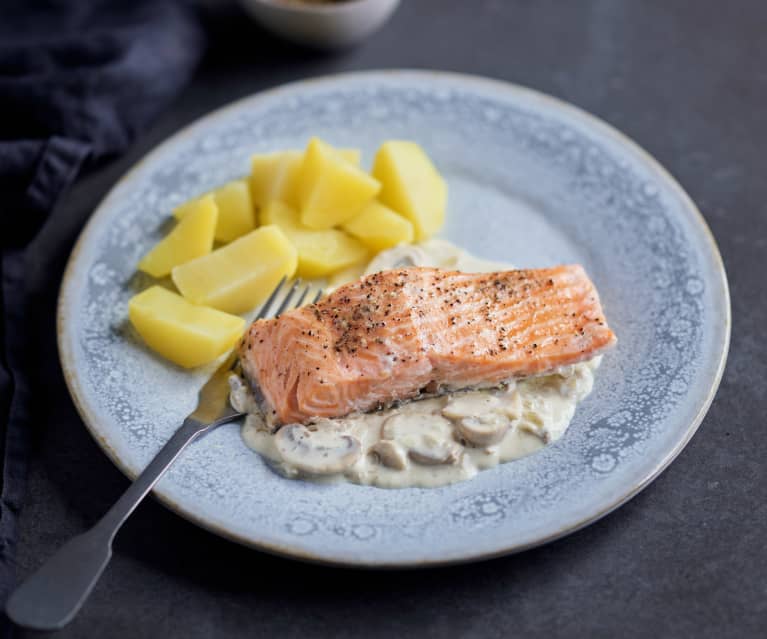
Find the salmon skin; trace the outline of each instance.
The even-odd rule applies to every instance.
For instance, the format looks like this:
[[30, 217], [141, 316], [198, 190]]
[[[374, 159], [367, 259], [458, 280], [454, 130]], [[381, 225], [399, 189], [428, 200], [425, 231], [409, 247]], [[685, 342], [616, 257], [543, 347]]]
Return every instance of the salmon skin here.
[[541, 374], [592, 358], [614, 344], [617, 339], [606, 322], [595, 287], [580, 265], [530, 270], [515, 270], [491, 273], [467, 273], [420, 267], [382, 271], [343, 286], [314, 304], [284, 313], [278, 318], [255, 321], [244, 335], [239, 354], [244, 375], [259, 391], [274, 424], [305, 423], [319, 417], [333, 418], [388, 406], [400, 401], [467, 387], [491, 387], [514, 378]]

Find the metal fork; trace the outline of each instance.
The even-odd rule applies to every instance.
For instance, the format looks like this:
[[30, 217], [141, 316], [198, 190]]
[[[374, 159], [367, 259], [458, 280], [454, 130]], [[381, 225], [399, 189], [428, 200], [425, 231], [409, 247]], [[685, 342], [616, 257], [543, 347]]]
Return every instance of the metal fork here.
[[[199, 391], [197, 407], [121, 497], [91, 529], [71, 539], [13, 592], [6, 605], [6, 613], [17, 625], [36, 630], [58, 630], [74, 618], [92, 590], [112, 555], [112, 541], [124, 522], [185, 448], [194, 441], [221, 425], [243, 416], [231, 406], [228, 399], [229, 391], [228, 378], [239, 362], [234, 350]], [[296, 280], [284, 294], [286, 280], [284, 277], [260, 309], [255, 319], [267, 317], [272, 306], [283, 292], [284, 296], [274, 316], [278, 316], [290, 308], [301, 306], [312, 287], [306, 285], [294, 304], [293, 299], [301, 287], [301, 280]], [[323, 293], [320, 289], [313, 301], [317, 301]]]

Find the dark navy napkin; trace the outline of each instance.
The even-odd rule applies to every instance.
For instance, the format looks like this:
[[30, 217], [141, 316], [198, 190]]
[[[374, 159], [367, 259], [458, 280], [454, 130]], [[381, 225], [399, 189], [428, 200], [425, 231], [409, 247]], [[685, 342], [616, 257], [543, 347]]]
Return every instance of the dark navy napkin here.
[[123, 150], [189, 80], [203, 52], [204, 36], [193, 8], [178, 0], [90, 0], [26, 1], [4, 0], [0, 5], [0, 453], [2, 464], [0, 503], [0, 603], [4, 602], [15, 582], [14, 553], [17, 514], [22, 502], [27, 453], [36, 393], [34, 367], [35, 323], [31, 320], [42, 299], [57, 296], [58, 274], [51, 274], [50, 284], [30, 288], [25, 272], [25, 248], [46, 224], [48, 233], [67, 226], [55, 204], [77, 176]]

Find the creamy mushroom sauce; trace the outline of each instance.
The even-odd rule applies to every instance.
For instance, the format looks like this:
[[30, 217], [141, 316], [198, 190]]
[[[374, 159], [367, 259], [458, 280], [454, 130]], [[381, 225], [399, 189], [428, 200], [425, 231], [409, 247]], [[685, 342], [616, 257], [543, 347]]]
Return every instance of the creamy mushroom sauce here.
[[[561, 437], [572, 419], [578, 402], [591, 392], [594, 373], [602, 358], [596, 357], [587, 362], [562, 368], [551, 374], [512, 381], [501, 387], [456, 391], [443, 396], [410, 401], [384, 410], [332, 419], [319, 419], [307, 426], [287, 425], [277, 429], [266, 421], [247, 383], [235, 375], [230, 380], [232, 406], [248, 415], [242, 428], [242, 437], [247, 445], [270, 460], [275, 468], [287, 477], [304, 477], [322, 481], [345, 480], [356, 483], [391, 488], [414, 486], [433, 487], [469, 479], [480, 471], [530, 454]], [[431, 240], [419, 245], [404, 245], [381, 253], [367, 266], [366, 273], [407, 265], [431, 266], [473, 272], [504, 270], [514, 267], [479, 259], [443, 240]], [[345, 272], [345, 279], [327, 282], [331, 288], [360, 276], [361, 272]]]

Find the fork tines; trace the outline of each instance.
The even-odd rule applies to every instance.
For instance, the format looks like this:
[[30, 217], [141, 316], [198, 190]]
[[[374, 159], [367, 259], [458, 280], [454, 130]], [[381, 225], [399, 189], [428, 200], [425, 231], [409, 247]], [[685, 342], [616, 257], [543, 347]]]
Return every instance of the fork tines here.
[[[285, 293], [285, 286], [287, 282], [287, 278], [283, 277], [272, 292], [259, 311], [255, 319], [262, 319], [271, 315], [271, 308], [278, 298], [282, 297], [282, 300], [273, 316], [278, 317], [283, 313], [288, 310], [299, 307], [303, 304], [312, 288], [311, 284], [307, 284], [302, 287], [302, 283], [301, 279], [295, 280]], [[316, 303], [321, 297], [324, 292], [320, 289], [316, 294], [312, 303]]]

